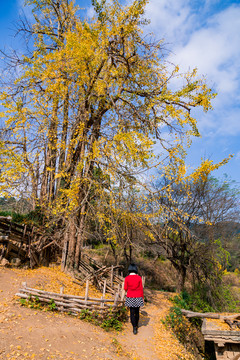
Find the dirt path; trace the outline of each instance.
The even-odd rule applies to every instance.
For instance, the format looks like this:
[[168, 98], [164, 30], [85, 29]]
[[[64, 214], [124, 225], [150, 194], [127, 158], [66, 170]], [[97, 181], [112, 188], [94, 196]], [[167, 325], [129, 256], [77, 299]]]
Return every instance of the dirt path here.
[[130, 356], [131, 359], [140, 360], [159, 360], [157, 359], [166, 360], [194, 360], [193, 356], [187, 352], [185, 348], [178, 341], [172, 333], [165, 326], [161, 320], [164, 320], [172, 304], [168, 300], [169, 295], [161, 292], [154, 292], [151, 296], [151, 302], [146, 305], [141, 312], [138, 335], [136, 336], [132, 335], [132, 328], [130, 322], [121, 334], [118, 335], [118, 339]]
[[108, 333], [100, 328], [75, 318], [63, 314], [40, 311], [20, 306], [14, 295], [18, 290], [22, 282], [27, 280], [30, 287], [35, 285], [38, 280], [37, 275], [29, 279], [29, 272], [0, 268], [0, 359], [20, 360], [25, 359], [45, 360], [49, 359], [62, 360], [118, 360], [159, 360], [191, 359], [173, 336], [166, 330], [161, 321], [169, 307], [169, 303], [163, 293], [156, 293], [153, 302], [145, 306], [141, 313], [139, 330], [138, 335], [133, 335], [130, 323], [126, 324], [124, 331], [120, 333], [114, 332]]

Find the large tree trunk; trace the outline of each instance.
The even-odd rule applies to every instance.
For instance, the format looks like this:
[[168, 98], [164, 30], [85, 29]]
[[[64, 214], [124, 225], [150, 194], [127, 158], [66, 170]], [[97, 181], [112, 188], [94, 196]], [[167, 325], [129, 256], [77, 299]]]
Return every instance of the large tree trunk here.
[[76, 249], [75, 254], [75, 261], [74, 266], [77, 270], [79, 267], [79, 266], [81, 259], [82, 248], [84, 240], [85, 221], [86, 216], [84, 214], [86, 206], [84, 205], [81, 210], [79, 222], [78, 232], [77, 237]]
[[63, 172], [65, 165], [66, 158], [67, 138], [69, 122], [69, 91], [67, 91], [64, 101], [63, 110], [63, 121], [62, 128], [61, 141], [59, 159], [58, 172], [60, 175], [57, 182], [56, 194], [57, 194], [59, 189], [63, 187], [64, 187], [65, 182], [63, 174]]
[[74, 215], [70, 217], [69, 222], [69, 228], [68, 228], [66, 236], [68, 237], [68, 250], [66, 258], [65, 269], [65, 270], [69, 271], [73, 271], [74, 270], [75, 258], [75, 254], [77, 239], [76, 222], [76, 218]]
[[186, 275], [186, 268], [184, 266], [180, 266], [179, 269], [179, 281], [177, 285], [177, 290], [178, 292], [182, 292], [183, 291], [185, 287]]
[[49, 202], [54, 199], [55, 191], [55, 177], [56, 169], [57, 147], [57, 133], [58, 121], [57, 117], [58, 111], [58, 99], [54, 99], [53, 104], [53, 111], [51, 120], [49, 125], [48, 134], [46, 147], [47, 149], [45, 155], [45, 164], [42, 177], [42, 182], [40, 198], [40, 204], [45, 207], [46, 207]]
[[58, 112], [58, 103], [59, 103], [58, 99], [54, 99], [53, 106], [53, 113], [52, 120], [50, 125], [49, 134], [49, 157], [50, 163], [49, 184], [49, 200], [50, 202], [54, 200], [55, 194], [55, 177], [56, 171], [57, 151], [57, 143], [58, 137], [57, 139], [58, 120], [58, 116], [57, 118]]

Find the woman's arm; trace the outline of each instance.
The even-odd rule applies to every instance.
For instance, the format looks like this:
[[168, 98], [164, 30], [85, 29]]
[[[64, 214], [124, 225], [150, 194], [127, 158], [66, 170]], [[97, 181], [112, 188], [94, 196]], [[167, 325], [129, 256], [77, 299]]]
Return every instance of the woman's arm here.
[[125, 278], [124, 283], [124, 287], [125, 293], [128, 289], [128, 285], [127, 278]]
[[142, 292], [142, 296], [141, 296], [144, 300], [144, 294], [142, 282], [142, 278], [140, 276], [141, 281], [140, 279], [141, 290]]

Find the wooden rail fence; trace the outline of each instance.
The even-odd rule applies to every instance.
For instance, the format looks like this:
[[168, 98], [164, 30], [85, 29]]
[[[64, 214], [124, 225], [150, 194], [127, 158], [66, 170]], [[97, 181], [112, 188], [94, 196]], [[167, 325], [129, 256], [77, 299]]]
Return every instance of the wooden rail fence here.
[[102, 313], [108, 312], [111, 309], [113, 312], [118, 310], [120, 307], [124, 306], [124, 292], [123, 285], [119, 292], [116, 292], [114, 298], [110, 299], [105, 297], [106, 291], [106, 280], [101, 298], [93, 298], [89, 297], [89, 282], [87, 279], [86, 283], [85, 296], [79, 296], [64, 294], [64, 289], [62, 286], [59, 293], [49, 292], [42, 290], [27, 287], [27, 283], [22, 283], [22, 287], [16, 295], [17, 296], [24, 299], [35, 299], [43, 303], [50, 304], [54, 301], [55, 309], [62, 312], [67, 312], [73, 315], [78, 315], [83, 309], [87, 309], [92, 312], [95, 311]]

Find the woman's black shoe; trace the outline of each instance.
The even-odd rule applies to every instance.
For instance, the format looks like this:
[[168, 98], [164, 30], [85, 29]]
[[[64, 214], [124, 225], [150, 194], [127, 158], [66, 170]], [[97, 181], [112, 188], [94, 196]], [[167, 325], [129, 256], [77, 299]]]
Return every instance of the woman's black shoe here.
[[137, 327], [133, 327], [133, 334], [135, 334], [136, 336], [137, 332]]

